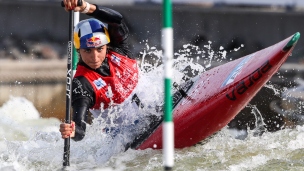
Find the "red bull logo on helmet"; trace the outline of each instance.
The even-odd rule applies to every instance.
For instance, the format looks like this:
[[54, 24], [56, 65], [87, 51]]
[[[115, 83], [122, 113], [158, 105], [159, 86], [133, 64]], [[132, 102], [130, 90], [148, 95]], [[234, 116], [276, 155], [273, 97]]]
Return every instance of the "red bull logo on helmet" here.
[[86, 40], [86, 43], [87, 47], [98, 47], [102, 45], [102, 42], [100, 38], [98, 37], [93, 36], [93, 37], [90, 38]]

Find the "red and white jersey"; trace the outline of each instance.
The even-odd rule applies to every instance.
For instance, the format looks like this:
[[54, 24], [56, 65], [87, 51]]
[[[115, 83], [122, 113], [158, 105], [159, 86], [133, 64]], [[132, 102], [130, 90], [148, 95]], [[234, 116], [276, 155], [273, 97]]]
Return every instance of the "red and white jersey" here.
[[96, 110], [105, 109], [112, 105], [120, 104], [126, 100], [135, 88], [138, 82], [138, 68], [136, 60], [131, 59], [127, 57], [111, 51], [109, 51], [107, 55], [109, 65], [110, 69], [110, 76], [103, 76], [83, 66], [78, 65], [75, 77], [83, 76], [89, 81], [93, 88], [95, 92], [95, 103], [92, 109]]

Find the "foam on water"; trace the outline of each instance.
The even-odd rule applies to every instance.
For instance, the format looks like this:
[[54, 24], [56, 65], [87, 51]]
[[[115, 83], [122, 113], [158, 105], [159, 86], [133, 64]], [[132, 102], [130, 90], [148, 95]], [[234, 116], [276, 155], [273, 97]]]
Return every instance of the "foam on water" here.
[[[190, 148], [178, 149], [175, 152], [175, 170], [229, 170], [233, 171], [250, 170], [298, 170], [304, 168], [304, 163], [303, 159], [304, 153], [304, 126], [299, 126], [295, 129], [287, 129], [272, 133], [266, 132], [260, 136], [256, 136], [255, 130], [248, 130], [244, 132], [224, 128], [213, 137], [203, 144], [199, 144]], [[1, 121], [0, 119], [0, 170], [62, 170], [63, 146], [63, 141], [58, 130], [60, 123], [58, 119], [52, 118], [40, 118], [39, 114], [31, 102], [22, 97], [13, 97], [0, 108]], [[71, 153], [70, 160], [71, 166], [65, 170], [147, 170], [163, 170], [162, 162], [162, 150], [154, 150], [150, 149], [142, 150], [135, 150], [129, 149], [124, 153], [124, 141], [129, 137], [124, 137], [120, 134], [114, 138], [104, 133], [103, 129], [100, 125], [100, 121], [97, 118], [92, 125], [87, 126], [87, 133], [83, 140], [79, 142], [71, 141]], [[213, 51], [211, 47], [211, 41], [202, 48], [191, 45], [185, 45], [182, 49], [175, 53], [173, 82], [181, 84], [187, 79], [192, 78], [208, 69], [211, 65], [212, 61], [219, 61], [226, 58], [226, 51], [221, 47], [219, 51]], [[161, 105], [163, 97], [163, 68], [161, 60], [161, 52], [154, 47], [147, 47], [142, 53], [142, 60], [139, 62], [141, 70], [141, 74], [138, 89], [147, 90], [142, 96], [147, 103], [155, 105]], [[242, 139], [234, 138], [240, 134], [246, 134]], [[254, 115], [259, 116], [258, 110]], [[118, 108], [118, 112], [122, 111]]]
[[[288, 129], [272, 133], [266, 133], [259, 137], [253, 136], [253, 132], [249, 131], [249, 136], [244, 140], [239, 140], [232, 137], [227, 128], [224, 129], [220, 132], [207, 143], [203, 145], [197, 145], [193, 147], [175, 150], [175, 170], [229, 170], [233, 171], [246, 170], [296, 170], [304, 167], [302, 156], [303, 156], [304, 150], [303, 152], [304, 142], [302, 141], [304, 134], [302, 126], [298, 126], [295, 130]], [[105, 166], [113, 168], [117, 166], [123, 166], [123, 170], [162, 170], [162, 155], [161, 150], [153, 150], [149, 149], [144, 151], [130, 150], [117, 156], [113, 156]]]
[[[44, 127], [43, 122], [46, 122], [45, 119], [41, 119], [39, 114], [33, 104], [26, 99], [22, 97], [10, 97], [10, 100], [5, 103], [0, 109], [0, 113], [1, 117], [0, 124], [1, 125], [0, 130], [1, 135], [0, 140], [27, 140], [36, 130], [37, 127], [43, 130], [54, 130], [53, 127]], [[56, 122], [56, 119], [48, 119], [48, 123], [52, 122]]]
[[28, 170], [32, 167], [35, 168], [36, 162], [42, 162], [45, 160], [49, 163], [48, 159], [52, 159], [54, 154], [55, 154], [53, 150], [50, 154], [49, 149], [52, 145], [48, 146], [49, 144], [60, 140], [59, 137], [58, 130], [59, 120], [54, 118], [41, 118], [38, 112], [33, 105], [33, 104], [26, 99], [22, 97], [11, 97], [0, 109], [1, 120], [0, 121], [0, 136], [0, 170], [8, 169], [9, 170]]

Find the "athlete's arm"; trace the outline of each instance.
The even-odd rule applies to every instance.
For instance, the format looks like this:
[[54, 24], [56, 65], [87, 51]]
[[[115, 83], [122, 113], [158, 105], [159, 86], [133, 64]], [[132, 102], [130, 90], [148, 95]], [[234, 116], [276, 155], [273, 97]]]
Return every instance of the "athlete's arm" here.
[[93, 89], [90, 84], [85, 78], [86, 77], [78, 77], [73, 79], [72, 85], [73, 89], [72, 94], [72, 109], [73, 107], [72, 119], [75, 123], [75, 136], [71, 138], [76, 141], [80, 141], [84, 138], [86, 129], [86, 125], [89, 121], [89, 117], [88, 116], [89, 112], [89, 108], [93, 106], [94, 104], [94, 98], [93, 98], [95, 95]]
[[75, 135], [71, 138], [75, 141], [79, 141], [83, 139], [85, 135], [86, 125], [88, 118], [88, 107], [82, 106], [84, 107], [80, 107], [77, 106], [73, 107], [73, 120], [75, 123]]

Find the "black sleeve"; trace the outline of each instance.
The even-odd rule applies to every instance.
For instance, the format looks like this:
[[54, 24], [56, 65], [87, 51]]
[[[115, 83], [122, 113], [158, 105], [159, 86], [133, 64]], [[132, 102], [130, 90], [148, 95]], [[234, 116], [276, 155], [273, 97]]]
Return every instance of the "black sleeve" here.
[[74, 78], [72, 84], [72, 106], [86, 106], [90, 108], [95, 104], [95, 95], [94, 90], [90, 83], [89, 82], [84, 76], [79, 76], [81, 77]]
[[93, 106], [94, 102], [94, 94], [95, 96], [93, 89], [88, 81], [83, 77], [78, 77], [73, 79], [72, 86], [73, 89], [72, 94], [72, 106], [73, 110], [72, 119], [75, 123], [75, 137], [72, 138], [73, 140], [78, 141], [82, 140], [84, 138], [85, 134], [86, 127], [86, 123], [88, 123], [88, 118], [89, 120], [88, 114], [89, 108]]
[[127, 40], [129, 36], [129, 30], [126, 24], [123, 19], [123, 16], [118, 12], [114, 10], [105, 7], [101, 7], [97, 5], [96, 4], [96, 9], [93, 13], [89, 14], [88, 15], [93, 17], [103, 22], [108, 24], [108, 30], [110, 37], [110, 41], [109, 45], [110, 49], [116, 52], [129, 57], [133, 59], [133, 55], [130, 50], [129, 47]]
[[112, 9], [104, 7], [101, 7], [95, 4], [94, 5], [96, 6], [96, 10], [92, 13], [87, 15], [91, 16], [99, 20], [108, 24], [121, 24], [123, 17], [120, 13]]
[[75, 135], [72, 139], [75, 141], [79, 141], [83, 139], [85, 135], [86, 125], [87, 122], [89, 117], [88, 116], [88, 108], [86, 107], [73, 107], [73, 120], [75, 123]]

